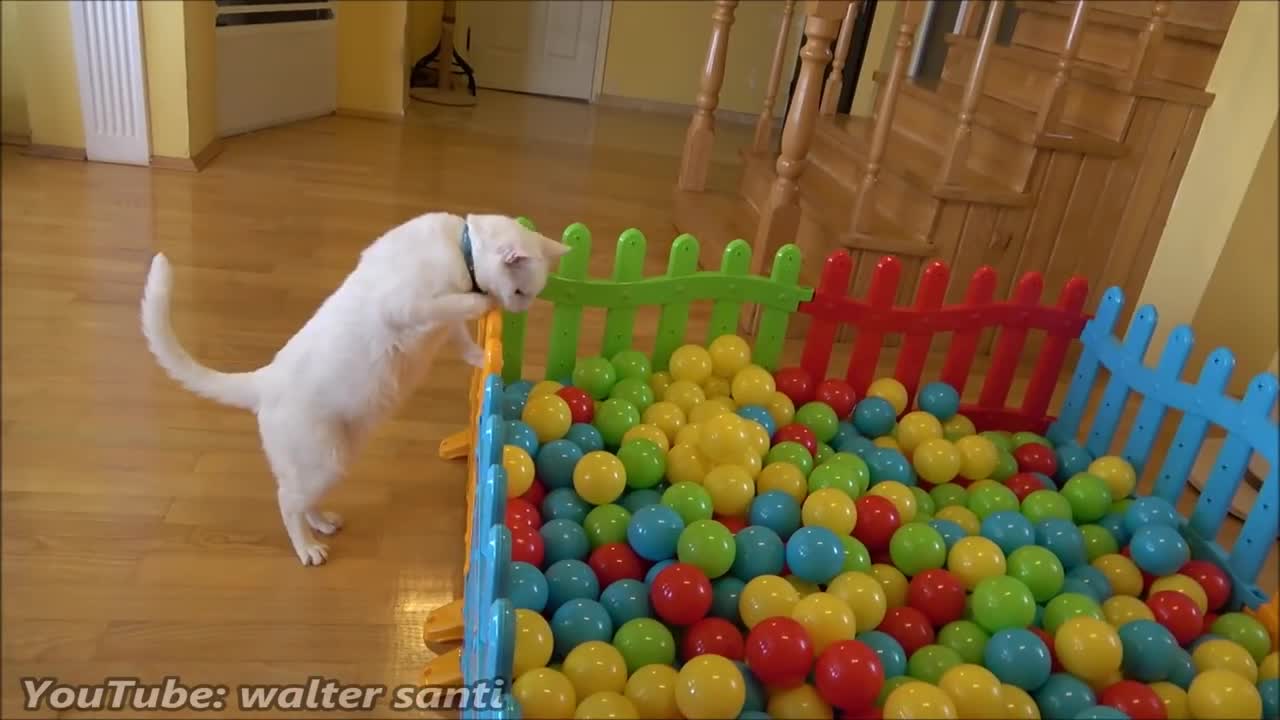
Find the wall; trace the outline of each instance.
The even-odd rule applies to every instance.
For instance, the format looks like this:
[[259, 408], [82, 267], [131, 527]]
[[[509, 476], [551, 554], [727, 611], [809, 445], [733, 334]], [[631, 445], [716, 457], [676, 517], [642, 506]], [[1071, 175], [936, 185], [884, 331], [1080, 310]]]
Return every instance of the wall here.
[[144, 32], [144, 52], [147, 79], [151, 150], [153, 156], [177, 158], [190, 157], [189, 111], [187, 100], [188, 89], [185, 53], [185, 38], [184, 3], [152, 0], [142, 3], [142, 17]]
[[414, 63], [433, 49], [439, 41], [443, 0], [413, 0], [408, 2], [406, 27], [407, 65], [411, 68]]
[[408, 52], [406, 46], [407, 8], [404, 0], [339, 0], [336, 6], [338, 58], [338, 109], [342, 111], [381, 116], [403, 116], [407, 91]]
[[196, 156], [216, 139], [217, 118], [216, 99], [216, 6], [214, 2], [203, 1], [199, 2], [184, 2], [184, 27], [187, 94], [185, 100], [188, 110], [188, 143], [191, 156]]
[[84, 137], [70, 20], [70, 7], [67, 0], [22, 0], [18, 5], [17, 22], [21, 29], [22, 41], [19, 45], [21, 56], [21, 73], [26, 90], [26, 98], [32, 144], [76, 148], [84, 148]]
[[29, 139], [30, 129], [24, 79], [22, 75], [22, 64], [18, 13], [18, 3], [14, 0], [3, 0], [0, 4], [0, 67], [0, 132], [8, 139]]

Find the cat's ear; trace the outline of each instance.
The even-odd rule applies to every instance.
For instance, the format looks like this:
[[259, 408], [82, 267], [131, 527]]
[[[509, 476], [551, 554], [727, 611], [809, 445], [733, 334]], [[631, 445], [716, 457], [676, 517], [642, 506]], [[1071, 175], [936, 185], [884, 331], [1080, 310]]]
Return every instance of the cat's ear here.
[[499, 254], [504, 264], [509, 266], [516, 265], [529, 259], [531, 255], [526, 249], [522, 248], [515, 244], [508, 244], [503, 246], [499, 250]]
[[544, 238], [543, 246], [544, 252], [544, 256], [549, 260], [557, 260], [567, 254], [571, 249], [568, 245], [552, 240]]

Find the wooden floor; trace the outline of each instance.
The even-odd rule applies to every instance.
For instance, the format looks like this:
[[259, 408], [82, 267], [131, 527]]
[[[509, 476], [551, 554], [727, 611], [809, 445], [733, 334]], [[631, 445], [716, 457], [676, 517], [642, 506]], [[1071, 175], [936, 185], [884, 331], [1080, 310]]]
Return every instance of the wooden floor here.
[[[323, 568], [300, 567], [282, 528], [251, 415], [204, 402], [178, 389], [154, 366], [138, 331], [138, 301], [149, 258], [162, 249], [175, 263], [174, 323], [177, 334], [198, 359], [222, 370], [245, 370], [263, 365], [351, 269], [360, 250], [379, 233], [425, 210], [488, 211], [527, 215], [547, 229], [583, 220], [603, 245], [631, 226], [650, 235], [650, 271], [661, 270], [671, 236], [670, 201], [685, 119], [504, 95], [485, 95], [475, 110], [416, 108], [403, 124], [332, 117], [234, 138], [211, 167], [199, 174], [30, 158], [9, 147], [2, 152], [2, 217], [3, 471], [2, 717], [53, 717], [54, 713], [24, 714], [18, 678], [52, 676], [65, 683], [125, 675], [155, 681], [172, 674], [189, 683], [297, 683], [317, 674], [346, 683], [414, 683], [430, 654], [419, 639], [425, 612], [452, 599], [461, 585], [463, 466], [437, 460], [436, 443], [464, 419], [467, 370], [450, 354], [402, 413], [382, 430], [330, 502], [348, 521]], [[715, 178], [732, 183], [731, 163], [750, 129], [723, 126]], [[528, 352], [539, 353], [547, 326], [535, 312]], [[599, 252], [592, 272], [607, 273], [611, 252]], [[240, 717], [233, 708], [206, 717]]]

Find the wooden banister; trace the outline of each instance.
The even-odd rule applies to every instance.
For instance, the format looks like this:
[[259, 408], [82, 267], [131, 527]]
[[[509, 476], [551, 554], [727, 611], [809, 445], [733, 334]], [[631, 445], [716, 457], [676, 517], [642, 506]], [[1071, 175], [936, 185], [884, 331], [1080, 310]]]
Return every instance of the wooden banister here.
[[791, 104], [783, 128], [780, 153], [775, 166], [776, 177], [760, 212], [752, 256], [752, 272], [759, 272], [766, 258], [771, 258], [778, 247], [795, 239], [799, 226], [800, 213], [798, 183], [814, 133], [819, 107], [823, 72], [831, 58], [830, 42], [838, 34], [841, 19], [845, 16], [849, 0], [808, 0], [804, 31], [806, 39], [800, 53], [800, 69]]
[[923, 14], [925, 2], [908, 2], [904, 4], [891, 66], [887, 80], [880, 88], [871, 141], [863, 176], [859, 184], [851, 215], [851, 227], [857, 232], [863, 224], [864, 217], [870, 210], [875, 187], [878, 182], [882, 161], [887, 145], [901, 83], [906, 72], [916, 31]]
[[851, 37], [863, 0], [854, 0], [849, 5], [841, 25], [830, 73], [823, 91], [820, 108], [820, 115], [831, 116], [836, 112], [843, 84], [843, 71], [846, 64], [851, 44]]
[[972, 136], [973, 115], [980, 97], [991, 55], [991, 47], [998, 32], [1005, 0], [993, 0], [989, 5], [982, 33], [964, 90], [959, 110], [956, 127], [952, 136], [949, 147], [943, 159], [943, 166], [939, 175], [939, 181], [944, 186], [952, 183], [957, 172], [964, 166]]
[[795, 4], [795, 0], [784, 0], [781, 20], [775, 46], [762, 110], [756, 124], [752, 145], [752, 152], [762, 153], [769, 149], [769, 140], [773, 127], [774, 119], [773, 114], [788, 43]]
[[678, 189], [690, 191], [701, 191], [705, 189], [714, 141], [715, 113], [724, 76], [730, 29], [733, 23], [737, 0], [717, 0], [715, 9], [712, 15], [712, 30], [693, 117], [687, 130], [681, 160]]
[[963, 4], [959, 34], [965, 37], [971, 37], [976, 33], [978, 26], [981, 11], [985, 4], [975, 0], [965, 0]]
[[1059, 54], [1055, 73], [1048, 100], [1040, 109], [1036, 119], [1035, 133], [1038, 137], [1050, 133], [1050, 126], [1060, 118], [1066, 94], [1066, 90], [1071, 68], [1075, 61], [1089, 10], [1089, 0], [1077, 0], [1069, 25], [1063, 49]]
[[1153, 4], [1152, 12], [1145, 29], [1139, 36], [1139, 45], [1136, 52], [1134, 62], [1129, 71], [1129, 80], [1132, 86], [1141, 80], [1150, 76], [1151, 65], [1154, 61], [1157, 49], [1164, 40], [1165, 30], [1165, 20], [1170, 10], [1170, 4], [1165, 0], [1158, 0]]

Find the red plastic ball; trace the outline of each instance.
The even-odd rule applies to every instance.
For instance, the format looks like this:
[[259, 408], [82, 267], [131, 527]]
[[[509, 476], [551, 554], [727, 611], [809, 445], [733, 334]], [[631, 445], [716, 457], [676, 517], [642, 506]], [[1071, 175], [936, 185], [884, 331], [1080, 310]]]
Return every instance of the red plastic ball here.
[[876, 564], [893, 565], [892, 557], [888, 549], [879, 549], [871, 553], [871, 563]]
[[566, 401], [570, 410], [573, 423], [591, 423], [594, 415], [594, 400], [588, 393], [579, 388], [568, 386], [555, 391], [557, 395]]
[[527, 501], [520, 498], [513, 498], [508, 500], [505, 515], [505, 524], [510, 530], [519, 527], [528, 527], [536, 529], [540, 528], [542, 524], [540, 513], [536, 507]]
[[903, 648], [908, 658], [922, 647], [934, 643], [935, 634], [928, 617], [921, 611], [909, 606], [889, 608], [880, 624], [876, 629], [893, 637]]
[[976, 481], [967, 478], [961, 477], [955, 477], [951, 482], [955, 485], [962, 488], [966, 489]]
[[611, 543], [600, 546], [593, 550], [588, 558], [588, 565], [595, 573], [602, 588], [622, 579], [642, 580], [647, 570], [646, 563], [625, 543]]
[[948, 623], [961, 619], [964, 613], [966, 596], [965, 588], [951, 573], [942, 569], [930, 569], [915, 575], [908, 584], [907, 604], [924, 614], [936, 629]]
[[545, 543], [537, 528], [525, 527], [511, 528], [512, 545], [511, 554], [511, 560], [525, 562], [542, 569], [545, 555]]
[[834, 410], [838, 418], [844, 419], [849, 417], [852, 413], [857, 400], [855, 391], [850, 384], [841, 379], [829, 378], [818, 385], [815, 395], [817, 401], [825, 403]]
[[1220, 617], [1219, 614], [1213, 612], [1209, 612], [1204, 615], [1201, 635], [1210, 633], [1213, 623]]
[[1204, 626], [1203, 614], [1191, 598], [1180, 592], [1167, 590], [1154, 593], [1146, 601], [1154, 616], [1155, 620], [1171, 632], [1178, 643], [1185, 646], [1199, 636]]
[[845, 720], [883, 720], [883, 708], [878, 706], [873, 705], [857, 712], [845, 712], [841, 717]]
[[1044, 489], [1053, 489], [1045, 486], [1038, 476], [1030, 472], [1020, 472], [1011, 476], [1005, 481], [1005, 485], [1014, 492], [1020, 502], [1033, 492]]
[[1065, 671], [1057, 656], [1053, 637], [1046, 631], [1039, 627], [1032, 626], [1027, 629], [1036, 634], [1042, 641], [1049, 652], [1051, 659], [1051, 672], [1055, 673]]
[[1039, 443], [1032, 442], [1023, 445], [1015, 449], [1012, 453], [1020, 472], [1040, 472], [1052, 478], [1057, 470], [1057, 460], [1054, 451], [1050, 448]]
[[853, 531], [854, 537], [860, 541], [873, 553], [887, 550], [892, 536], [901, 525], [901, 515], [891, 501], [886, 498], [875, 495], [864, 495], [855, 501], [857, 522]]
[[522, 495], [518, 498], [530, 503], [534, 508], [540, 508], [542, 503], [546, 496], [547, 492], [546, 487], [535, 477], [535, 478], [529, 489]]
[[705, 574], [694, 565], [676, 562], [656, 574], [650, 589], [650, 601], [656, 615], [669, 624], [683, 626], [691, 625], [706, 616], [712, 604], [712, 586]]
[[743, 517], [715, 515], [714, 520], [722, 524], [732, 533], [736, 534], [748, 526], [747, 520]]
[[800, 623], [788, 617], [776, 616], [760, 621], [750, 631], [746, 639], [744, 656], [747, 666], [763, 684], [783, 689], [800, 685], [804, 682], [814, 661], [812, 642], [805, 629]]
[[774, 378], [776, 389], [788, 397], [797, 408], [815, 399], [815, 382], [811, 375], [803, 369], [798, 367], [790, 367], [780, 369], [774, 373]]
[[818, 658], [814, 670], [815, 687], [821, 697], [829, 704], [846, 712], [856, 712], [866, 709], [875, 701], [885, 681], [884, 671], [878, 655], [872, 648], [857, 640], [844, 640], [829, 645]]
[[682, 657], [686, 662], [694, 657], [706, 654], [719, 655], [732, 660], [742, 660], [745, 652], [745, 640], [741, 632], [733, 623], [718, 617], [705, 617], [688, 627], [683, 634], [681, 642]]
[[1221, 610], [1229, 600], [1231, 595], [1231, 581], [1223, 570], [1212, 562], [1201, 560], [1190, 560], [1178, 572], [1196, 581], [1205, 591], [1208, 602], [1208, 606], [1211, 611]]
[[806, 426], [798, 423], [793, 423], [779, 428], [775, 433], [772, 439], [772, 444], [776, 445], [788, 441], [799, 443], [807, 449], [811, 455], [816, 456], [818, 446], [817, 439], [813, 431]]
[[1133, 720], [1166, 720], [1167, 716], [1166, 708], [1160, 697], [1147, 685], [1131, 680], [1123, 680], [1105, 688], [1098, 697], [1098, 704], [1112, 707], [1123, 712]]

